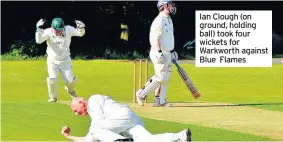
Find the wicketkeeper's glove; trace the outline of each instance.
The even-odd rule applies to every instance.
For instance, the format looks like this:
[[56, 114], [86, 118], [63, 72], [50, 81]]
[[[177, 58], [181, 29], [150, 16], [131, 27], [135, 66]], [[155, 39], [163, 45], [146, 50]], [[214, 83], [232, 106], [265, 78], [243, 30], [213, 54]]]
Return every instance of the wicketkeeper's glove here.
[[75, 21], [77, 28], [81, 29], [79, 28], [85, 28], [85, 25], [82, 21], [76, 20]]
[[43, 31], [43, 26], [45, 22], [45, 20], [43, 19], [41, 19], [37, 22], [36, 27], [37, 32], [38, 32], [42, 33]]

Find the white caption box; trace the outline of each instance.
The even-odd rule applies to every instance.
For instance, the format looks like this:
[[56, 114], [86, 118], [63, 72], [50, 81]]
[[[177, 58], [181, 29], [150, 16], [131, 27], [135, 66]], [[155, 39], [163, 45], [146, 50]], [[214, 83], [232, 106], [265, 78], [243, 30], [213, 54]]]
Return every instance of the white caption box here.
[[[195, 30], [196, 37], [195, 41], [196, 49], [196, 67], [272, 67], [272, 11], [243, 11], [237, 10], [239, 11], [196, 11], [196, 32]], [[251, 54], [256, 53], [258, 54]]]

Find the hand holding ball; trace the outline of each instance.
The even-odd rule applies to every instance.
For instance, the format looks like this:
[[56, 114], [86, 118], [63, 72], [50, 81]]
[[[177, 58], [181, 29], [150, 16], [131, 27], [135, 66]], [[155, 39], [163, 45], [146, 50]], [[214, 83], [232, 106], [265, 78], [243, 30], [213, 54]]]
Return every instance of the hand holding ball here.
[[70, 135], [70, 131], [71, 131], [69, 127], [68, 126], [64, 126], [62, 129], [61, 133], [66, 137]]

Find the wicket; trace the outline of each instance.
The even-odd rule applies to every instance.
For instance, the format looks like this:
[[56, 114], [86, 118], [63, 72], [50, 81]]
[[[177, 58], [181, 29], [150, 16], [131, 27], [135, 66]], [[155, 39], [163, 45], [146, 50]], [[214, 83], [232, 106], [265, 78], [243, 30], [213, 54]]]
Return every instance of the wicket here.
[[[134, 60], [134, 67], [133, 71], [134, 69], [133, 76], [133, 98], [132, 102], [134, 103], [138, 103], [136, 101], [136, 94], [137, 88], [136, 89], [137, 85], [136, 82], [137, 68], [136, 63], [139, 62], [139, 78], [138, 76], [139, 86], [137, 87], [141, 88], [142, 88], [145, 83], [148, 81], [148, 60], [146, 59], [140, 59], [138, 60]], [[143, 83], [142, 78], [143, 78], [142, 76], [143, 72], [142, 74], [143, 70], [142, 72], [143, 66], [143, 62], [145, 62], [144, 77], [144, 84]], [[147, 100], [147, 98], [145, 101], [146, 104]]]

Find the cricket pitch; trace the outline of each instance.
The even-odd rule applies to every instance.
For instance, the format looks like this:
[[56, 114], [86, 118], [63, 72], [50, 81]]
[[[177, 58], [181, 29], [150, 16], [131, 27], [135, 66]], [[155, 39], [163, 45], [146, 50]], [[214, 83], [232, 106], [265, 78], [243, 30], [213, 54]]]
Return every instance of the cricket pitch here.
[[138, 115], [149, 118], [154, 119], [172, 122], [176, 122], [188, 124], [192, 124], [209, 127], [218, 128], [252, 134], [272, 138], [283, 140], [283, 112], [277, 111], [272, 111], [260, 109], [244, 106], [235, 105], [231, 104], [213, 103], [175, 103], [171, 105], [174, 107], [151, 107], [152, 104], [147, 103], [143, 108], [137, 104], [128, 104]]

